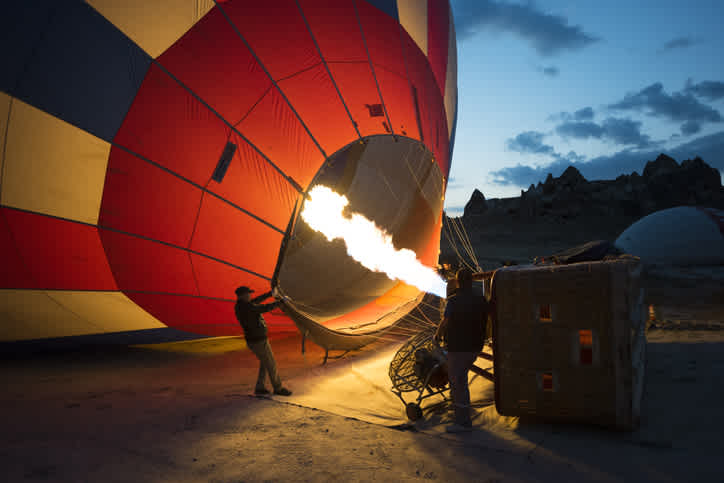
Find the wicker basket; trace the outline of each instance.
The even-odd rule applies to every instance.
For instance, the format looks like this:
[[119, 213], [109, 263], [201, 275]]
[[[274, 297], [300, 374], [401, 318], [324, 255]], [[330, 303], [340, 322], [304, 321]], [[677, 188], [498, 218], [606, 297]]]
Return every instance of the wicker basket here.
[[623, 429], [633, 429], [638, 425], [645, 363], [645, 324], [643, 294], [640, 284], [640, 265], [636, 259], [620, 259], [611, 261], [589, 262], [556, 266], [524, 266], [501, 269], [494, 275], [492, 296], [495, 301], [494, 338], [496, 408], [500, 414], [512, 416], [532, 415], [548, 420], [589, 423]]

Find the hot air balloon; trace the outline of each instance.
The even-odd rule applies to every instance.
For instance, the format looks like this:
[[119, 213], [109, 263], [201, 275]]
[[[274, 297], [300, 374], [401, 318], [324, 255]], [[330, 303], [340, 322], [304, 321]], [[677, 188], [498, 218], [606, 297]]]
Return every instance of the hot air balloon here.
[[0, 188], [0, 341], [136, 330], [167, 326], [203, 335], [240, 335], [233, 311], [234, 289], [241, 284], [262, 292], [274, 285], [292, 298], [286, 312], [267, 316], [271, 333], [299, 327], [306, 333], [338, 340], [372, 334], [393, 323], [420, 299], [420, 290], [370, 271], [349, 258], [340, 243], [329, 242], [298, 220], [305, 194], [321, 183], [350, 198], [350, 207], [389, 232], [396, 247], [413, 249], [422, 263], [433, 267], [437, 261], [444, 195], [450, 165], [457, 111], [456, 39], [448, 0], [183, 0], [143, 1], [89, 0], [85, 2], [15, 2], [5, 6], [0, 24], [3, 68], [0, 72], [0, 144], [2, 148]]

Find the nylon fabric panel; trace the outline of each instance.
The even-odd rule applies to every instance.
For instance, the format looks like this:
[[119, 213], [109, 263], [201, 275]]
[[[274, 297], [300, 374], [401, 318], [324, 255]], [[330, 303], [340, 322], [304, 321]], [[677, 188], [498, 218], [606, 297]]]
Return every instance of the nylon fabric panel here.
[[[325, 0], [298, 0], [309, 25], [313, 35], [317, 42], [324, 58], [328, 62], [347, 62], [358, 61], [368, 63], [367, 53], [364, 47], [363, 39], [356, 16], [353, 0], [339, 0], [332, 2]], [[336, 80], [336, 75], [332, 73]]]
[[44, 34], [55, 14], [55, 10], [61, 6], [57, 2], [50, 0], [41, 0], [32, 2], [4, 2], [2, 6], [2, 14], [0, 18], [0, 45], [13, 47], [0, 49], [0, 91], [8, 93], [12, 93], [16, 91], [29, 59], [35, 47], [43, 41]]
[[157, 61], [198, 95], [232, 125], [240, 121], [273, 84], [263, 69], [258, 63], [219, 9], [214, 9], [161, 56]]
[[353, 118], [362, 136], [367, 136], [386, 132], [385, 126], [387, 119], [383, 116], [372, 116], [369, 106], [373, 106], [381, 103], [375, 81], [367, 60], [363, 62], [337, 63], [328, 63], [329, 68]]
[[405, 78], [405, 73], [400, 42], [400, 26], [396, 19], [371, 5], [366, 0], [354, 0], [358, 8], [359, 18], [371, 61], [375, 66], [375, 71], [379, 70], [378, 65]]
[[[119, 288], [127, 294], [134, 291], [157, 292], [180, 294], [198, 295], [188, 252], [184, 250], [167, 246], [156, 242], [100, 228], [100, 234], [110, 266]], [[158, 318], [164, 321], [169, 319]]]
[[85, 0], [90, 4], [107, 19], [144, 50], [151, 58], [156, 58], [181, 37], [215, 5], [213, 0], [125, 0], [121, 2], [114, 0]]
[[448, 52], [448, 61], [445, 88], [444, 102], [448, 126], [449, 139], [452, 139], [454, 127], [453, 126], [456, 117], [457, 99], [457, 51], [456, 38], [453, 19], [450, 17]]
[[201, 200], [202, 190], [143, 160], [114, 145], [111, 152], [99, 220], [101, 226], [143, 236], [184, 247], [189, 245]]
[[100, 330], [96, 333], [116, 332], [167, 327], [134, 303], [123, 293], [114, 291], [104, 292], [58, 291], [46, 292], [54, 300], [82, 318], [96, 324]]
[[[297, 7], [295, 0], [266, 0], [262, 2], [226, 2], [221, 6], [257, 55], [272, 77], [277, 81], [318, 64], [321, 60]], [[243, 45], [242, 40], [237, 37], [237, 41]]]
[[397, 0], [397, 5], [399, 13], [399, 19], [402, 26], [413, 39], [417, 45], [426, 56], [428, 53], [428, 0]]
[[31, 275], [19, 253], [13, 235], [5, 218], [5, 214], [6, 208], [0, 208], [0, 268], [0, 288], [31, 288], [36, 286]]
[[254, 219], [212, 196], [207, 195], [203, 197], [195, 232], [191, 244], [192, 250], [207, 254], [270, 278], [273, 274], [276, 264], [283, 235], [261, 224]]
[[376, 74], [377, 78], [391, 122], [394, 133], [399, 134], [415, 139], [420, 139], [420, 135], [417, 123], [414, 102], [410, 89], [410, 85], [408, 79], [381, 68], [376, 68]]
[[232, 134], [230, 141], [238, 146], [221, 184], [213, 181], [208, 184], [207, 189], [234, 203], [282, 230], [284, 229], [289, 220], [298, 194], [291, 184], [275, 170], [247, 143], [236, 134]]
[[428, 56], [429, 62], [436, 79], [440, 95], [444, 94], [448, 61], [449, 39], [449, 34], [448, 29], [450, 21], [449, 16], [450, 9], [448, 0], [428, 0], [428, 6], [429, 10], [428, 17]]
[[126, 147], [135, 152], [202, 186], [209, 181], [231, 131], [223, 122], [157, 66], [152, 65], [144, 82], [136, 97], [114, 142]]
[[81, 335], [102, 331], [100, 326], [79, 316], [50, 297], [48, 292], [31, 290], [0, 290], [0, 316], [4, 322], [0, 326], [0, 340], [7, 341], [24, 340]]
[[307, 133], [284, 99], [276, 89], [271, 89], [238, 126], [239, 130], [258, 148], [263, 152], [278, 166], [304, 188], [306, 187], [321, 166], [324, 161], [324, 157]]
[[96, 227], [74, 222], [2, 207], [3, 213], [21, 260], [23, 260], [33, 282], [33, 288], [46, 289], [96, 290], [118, 290], [104, 252]]
[[417, 91], [418, 103], [424, 136], [424, 143], [434, 154], [444, 176], [447, 176], [449, 169], [449, 154], [447, 126], [446, 118], [441, 96], [433, 74], [430, 69], [427, 59], [417, 47], [409, 35], [403, 32], [403, 42], [411, 83]]
[[12, 98], [3, 92], [0, 92], [0, 198], [2, 195], [2, 191], [4, 172], [4, 164], [6, 141], [6, 133], [8, 126], [12, 103]]
[[312, 133], [317, 141], [327, 153], [332, 153], [351, 142], [358, 137], [353, 125], [326, 70], [323, 65], [320, 64], [292, 77], [279, 82], [280, 87]]
[[[26, 30], [13, 29], [4, 45], [32, 44], [32, 56], [25, 50], [26, 58], [11, 59], [9, 63], [19, 71], [4, 78], [13, 85], [3, 82], [3, 90], [20, 99], [103, 139], [110, 142], [118, 130], [151, 62], [150, 57], [90, 6], [80, 2], [64, 2], [56, 4], [52, 10], [35, 11], [29, 2], [14, 2], [11, 12], [4, 11], [8, 19], [22, 18], [24, 23], [28, 18], [28, 9], [32, 9], [30, 15], [39, 14], [37, 20], [25, 24]], [[47, 19], [47, 23], [36, 23], [42, 19]], [[14, 50], [9, 47], [2, 52]]]
[[4, 322], [0, 327], [0, 341], [23, 340], [137, 330], [166, 327], [119, 292], [106, 292], [16, 290], [0, 290], [0, 312]]
[[76, 127], [18, 100], [13, 100], [5, 144], [0, 147], [4, 152], [4, 171], [2, 177], [4, 186], [1, 197], [3, 205], [78, 221], [95, 225], [97, 223], [110, 148], [110, 144]]
[[245, 285], [256, 291], [255, 296], [270, 290], [270, 285], [269, 281], [251, 274], [211, 259], [194, 254], [191, 254], [191, 258], [194, 272], [199, 289], [200, 295], [204, 297], [221, 298], [232, 300], [236, 299], [235, 291], [238, 286]]
[[163, 294], [129, 293], [128, 297], [147, 311], [153, 316], [160, 320], [168, 321], [167, 325], [177, 329], [214, 336], [229, 335], [241, 335], [241, 329], [234, 316], [234, 302], [208, 299], [203, 298]]

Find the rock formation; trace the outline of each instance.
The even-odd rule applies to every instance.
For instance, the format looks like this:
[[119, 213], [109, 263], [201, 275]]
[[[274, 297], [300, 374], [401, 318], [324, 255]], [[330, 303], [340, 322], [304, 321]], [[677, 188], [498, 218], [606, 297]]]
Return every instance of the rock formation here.
[[572, 220], [580, 217], [597, 216], [623, 217], [636, 219], [656, 211], [682, 205], [703, 205], [724, 209], [724, 188], [721, 184], [719, 172], [705, 163], [700, 157], [683, 161], [680, 165], [669, 156], [662, 154], [647, 163], [641, 176], [635, 172], [628, 175], [621, 175], [614, 180], [587, 181], [575, 167], [570, 166], [556, 179], [549, 173], [544, 183], [539, 182], [537, 186], [532, 185], [515, 198], [486, 200], [483, 194], [476, 188], [464, 211], [463, 218], [475, 224], [475, 219], [489, 212], [507, 213], [523, 221], [544, 218], [556, 220]]

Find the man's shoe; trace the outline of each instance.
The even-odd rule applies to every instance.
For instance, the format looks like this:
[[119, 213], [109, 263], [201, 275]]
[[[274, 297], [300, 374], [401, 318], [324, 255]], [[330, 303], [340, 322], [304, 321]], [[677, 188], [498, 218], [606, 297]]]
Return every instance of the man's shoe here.
[[293, 393], [291, 391], [283, 387], [279, 389], [274, 391], [274, 394], [277, 395], [285, 396], [289, 396]]
[[254, 390], [254, 394], [257, 395], [266, 395], [270, 393], [266, 388], [264, 388], [258, 389], [258, 388]]
[[449, 433], [459, 433], [468, 432], [472, 431], [472, 426], [464, 426], [456, 423], [446, 427], [446, 432]]

